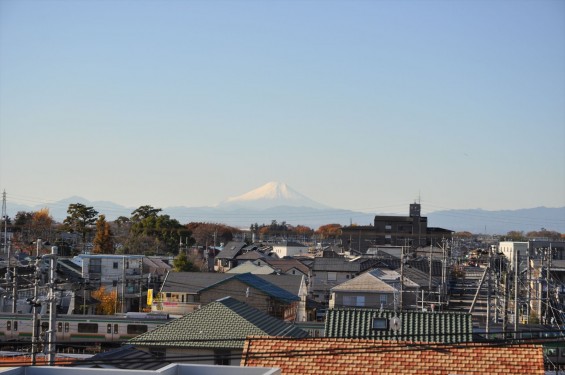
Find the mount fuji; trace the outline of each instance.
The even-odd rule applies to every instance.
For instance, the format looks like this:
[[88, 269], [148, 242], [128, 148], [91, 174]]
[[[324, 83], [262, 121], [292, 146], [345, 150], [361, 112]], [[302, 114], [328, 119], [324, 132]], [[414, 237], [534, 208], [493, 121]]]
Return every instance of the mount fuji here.
[[312, 208], [321, 209], [329, 209], [329, 207], [319, 203], [294, 190], [284, 183], [278, 182], [270, 182], [264, 185], [239, 196], [231, 197], [217, 205], [217, 208], [230, 209], [235, 209], [242, 208], [263, 210], [281, 206], [290, 207]]

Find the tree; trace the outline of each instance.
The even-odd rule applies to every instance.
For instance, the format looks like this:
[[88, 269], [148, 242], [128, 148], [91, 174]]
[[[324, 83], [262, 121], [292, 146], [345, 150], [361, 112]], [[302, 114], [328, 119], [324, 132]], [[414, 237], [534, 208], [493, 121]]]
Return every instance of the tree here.
[[470, 232], [466, 231], [463, 231], [459, 232], [453, 233], [453, 237], [456, 238], [470, 239], [473, 238], [473, 234]]
[[321, 226], [317, 229], [315, 233], [318, 235], [320, 235], [322, 239], [334, 238], [338, 238], [341, 234], [342, 233], [341, 228], [343, 227], [339, 224], [328, 224]]
[[[184, 226], [179, 223], [176, 219], [172, 219], [169, 215], [159, 215], [160, 210], [147, 205], [140, 207], [132, 212], [131, 223], [129, 234], [124, 250], [126, 252], [133, 251], [136, 253], [169, 253], [174, 254], [178, 253], [180, 240], [190, 236], [190, 231]], [[138, 247], [141, 244], [143, 245], [143, 250]], [[139, 241], [142, 237], [143, 241]]]
[[131, 220], [134, 222], [142, 221], [143, 220], [152, 217], [156, 217], [158, 213], [162, 211], [163, 210], [159, 208], [155, 208], [149, 205], [143, 205], [145, 206], [141, 206], [132, 212]]
[[86, 243], [86, 238], [91, 229], [91, 227], [96, 221], [96, 217], [99, 213], [92, 207], [88, 207], [83, 204], [77, 203], [75, 204], [70, 204], [67, 211], [68, 215], [64, 222], [65, 227], [72, 233], [75, 232], [80, 233], [82, 236], [83, 250]]
[[104, 286], [102, 286], [96, 290], [91, 293], [92, 297], [101, 302], [96, 308], [96, 313], [102, 315], [111, 315], [116, 313], [117, 299], [117, 290], [107, 292]]
[[232, 240], [235, 233], [240, 233], [240, 230], [223, 224], [194, 222], [192, 222], [186, 225], [187, 229], [191, 232], [193, 242], [186, 245], [190, 245], [194, 243], [198, 245], [207, 245], [211, 246], [215, 244], [226, 243]]
[[506, 235], [505, 237], [507, 241], [511, 241], [522, 242], [527, 241], [527, 239], [523, 231], [509, 231]]
[[32, 236], [35, 238], [39, 238], [47, 240], [51, 240], [54, 220], [51, 216], [48, 208], [43, 208], [33, 213], [32, 218]]
[[178, 256], [174, 258], [173, 263], [173, 270], [176, 272], [184, 272], [199, 271], [199, 269], [193, 265], [195, 264], [189, 260], [185, 252], [181, 251], [182, 252], [179, 252]]
[[105, 219], [105, 215], [100, 215], [96, 223], [96, 234], [94, 240], [94, 244], [93, 253], [100, 254], [110, 254], [114, 253], [114, 244], [112, 232], [109, 224]]
[[532, 231], [527, 233], [527, 237], [531, 239], [538, 238], [542, 238], [551, 240], [555, 241], [559, 241], [560, 240], [562, 236], [560, 232], [548, 230], [544, 228], [542, 228], [538, 231]]

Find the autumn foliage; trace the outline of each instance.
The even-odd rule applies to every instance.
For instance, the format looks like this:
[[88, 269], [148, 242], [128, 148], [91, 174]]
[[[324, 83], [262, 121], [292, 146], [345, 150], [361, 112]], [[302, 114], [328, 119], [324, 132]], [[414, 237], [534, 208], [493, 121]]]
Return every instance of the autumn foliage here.
[[342, 226], [339, 224], [328, 224], [326, 225], [320, 226], [316, 231], [315, 233], [320, 236], [321, 236], [322, 239], [334, 238], [338, 238], [341, 234], [341, 230]]
[[101, 286], [100, 288], [92, 292], [91, 296], [101, 302], [99, 304], [96, 308], [96, 314], [105, 315], [111, 315], [116, 313], [117, 299], [117, 290], [107, 292], [104, 286]]

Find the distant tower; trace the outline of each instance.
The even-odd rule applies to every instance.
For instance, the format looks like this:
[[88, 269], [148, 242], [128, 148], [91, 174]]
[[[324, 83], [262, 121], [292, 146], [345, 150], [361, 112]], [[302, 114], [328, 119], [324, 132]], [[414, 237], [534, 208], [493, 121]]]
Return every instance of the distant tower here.
[[410, 204], [409, 212], [409, 216], [413, 218], [416, 217], [420, 217], [421, 215], [421, 205], [418, 203], [412, 203], [414, 204]]

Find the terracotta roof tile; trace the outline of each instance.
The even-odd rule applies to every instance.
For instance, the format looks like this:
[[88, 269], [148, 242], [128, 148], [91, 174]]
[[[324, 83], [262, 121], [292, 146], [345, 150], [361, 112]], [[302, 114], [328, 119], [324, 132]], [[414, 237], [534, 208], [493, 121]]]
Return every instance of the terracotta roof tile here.
[[250, 337], [245, 345], [242, 365], [248, 366], [281, 367], [283, 375], [302, 374], [352, 374], [356, 373], [369, 374], [432, 374], [461, 373], [483, 375], [489, 374], [538, 375], [544, 374], [544, 369], [542, 349], [541, 345], [523, 344], [512, 346], [492, 346], [487, 343], [475, 343], [455, 344], [420, 342], [385, 341], [364, 339], [329, 339], [325, 338], [307, 339], [295, 339]]

